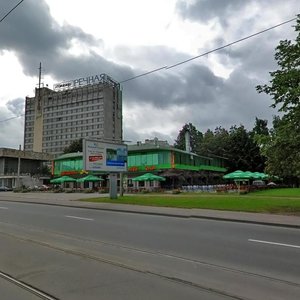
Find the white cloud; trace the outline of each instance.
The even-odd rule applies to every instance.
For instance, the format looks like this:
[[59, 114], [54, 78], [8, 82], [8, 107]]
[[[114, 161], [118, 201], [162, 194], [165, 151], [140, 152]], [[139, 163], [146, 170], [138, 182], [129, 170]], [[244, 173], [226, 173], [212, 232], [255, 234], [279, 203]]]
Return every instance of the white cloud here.
[[[24, 97], [27, 95], [31, 94], [34, 89], [37, 82], [37, 78], [27, 77], [29, 76], [24, 75], [23, 71], [22, 66], [19, 62], [17, 56], [12, 52], [6, 51], [2, 51], [0, 54], [0, 60], [1, 70], [5, 70], [0, 72], [1, 91], [0, 96], [0, 105], [4, 105], [8, 101], [18, 97]], [[38, 76], [38, 65], [36, 72]]]

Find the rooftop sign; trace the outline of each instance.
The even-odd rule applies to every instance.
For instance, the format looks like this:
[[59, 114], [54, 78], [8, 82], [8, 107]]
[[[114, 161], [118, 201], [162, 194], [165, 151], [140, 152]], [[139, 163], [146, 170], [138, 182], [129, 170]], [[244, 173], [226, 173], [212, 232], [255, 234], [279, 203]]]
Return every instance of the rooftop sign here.
[[78, 87], [82, 87], [83, 86], [97, 84], [101, 83], [110, 85], [111, 86], [119, 86], [119, 83], [114, 80], [109, 76], [106, 74], [98, 74], [100, 75], [95, 75], [76, 79], [74, 80], [65, 81], [60, 83], [54, 84], [53, 88], [55, 91], [59, 91], [66, 90]]

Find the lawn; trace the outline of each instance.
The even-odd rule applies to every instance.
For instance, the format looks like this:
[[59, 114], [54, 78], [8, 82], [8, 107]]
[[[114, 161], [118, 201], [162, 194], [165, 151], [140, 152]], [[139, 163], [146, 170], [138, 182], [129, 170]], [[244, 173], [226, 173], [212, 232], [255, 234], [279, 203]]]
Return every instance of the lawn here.
[[296, 197], [300, 198], [300, 188], [283, 188], [279, 189], [276, 189], [264, 190], [257, 192], [256, 192], [252, 194], [265, 196], [283, 197]]
[[150, 206], [185, 208], [193, 208], [208, 209], [238, 211], [255, 212], [282, 213], [300, 215], [300, 189], [271, 189], [273, 190], [268, 190], [251, 193], [246, 195], [230, 194], [216, 194], [212, 193], [208, 194], [202, 193], [161, 194], [146, 194], [126, 195], [117, 199], [113, 199], [100, 197], [99, 198], [84, 199], [80, 201], [128, 204]]

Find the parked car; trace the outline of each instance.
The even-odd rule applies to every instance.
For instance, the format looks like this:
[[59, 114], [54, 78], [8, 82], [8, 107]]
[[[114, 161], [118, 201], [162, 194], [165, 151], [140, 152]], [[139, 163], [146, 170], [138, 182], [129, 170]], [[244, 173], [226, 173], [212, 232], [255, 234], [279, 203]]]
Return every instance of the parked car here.
[[5, 186], [1, 186], [0, 188], [0, 192], [3, 191], [12, 191], [13, 189]]
[[266, 185], [264, 181], [260, 180], [257, 180], [253, 181], [252, 185], [257, 186], [265, 186]]
[[39, 186], [38, 189], [42, 191], [45, 191], [50, 189], [50, 187], [46, 185], [42, 184], [44, 185]]

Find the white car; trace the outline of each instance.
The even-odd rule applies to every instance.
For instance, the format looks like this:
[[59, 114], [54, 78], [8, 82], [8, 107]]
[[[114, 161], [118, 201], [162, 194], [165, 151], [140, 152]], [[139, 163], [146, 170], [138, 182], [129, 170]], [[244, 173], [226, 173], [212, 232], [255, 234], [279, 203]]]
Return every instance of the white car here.
[[12, 191], [12, 188], [10, 188], [5, 186], [1, 186], [0, 188], [0, 192], [3, 191]]

